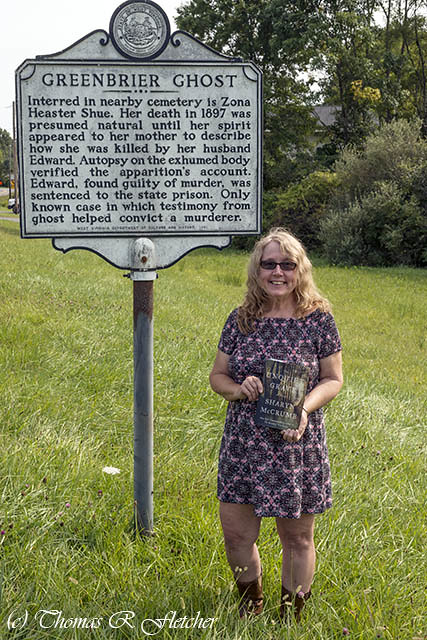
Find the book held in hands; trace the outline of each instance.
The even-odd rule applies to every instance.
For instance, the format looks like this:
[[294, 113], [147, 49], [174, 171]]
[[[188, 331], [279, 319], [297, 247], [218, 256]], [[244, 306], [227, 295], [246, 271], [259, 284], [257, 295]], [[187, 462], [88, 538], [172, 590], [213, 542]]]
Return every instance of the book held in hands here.
[[281, 430], [298, 428], [305, 398], [309, 375], [308, 370], [304, 365], [300, 364], [273, 359], [266, 359], [263, 376], [263, 391], [258, 400], [255, 421], [258, 425], [265, 426]]

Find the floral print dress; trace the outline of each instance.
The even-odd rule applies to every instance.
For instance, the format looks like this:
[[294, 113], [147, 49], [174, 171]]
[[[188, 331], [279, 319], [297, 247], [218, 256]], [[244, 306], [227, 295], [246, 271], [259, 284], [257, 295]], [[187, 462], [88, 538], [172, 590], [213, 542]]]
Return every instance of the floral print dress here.
[[[289, 518], [299, 518], [303, 513], [312, 514], [323, 512], [332, 505], [330, 469], [322, 408], [311, 413], [303, 437], [297, 442], [291, 443], [284, 441], [279, 430], [255, 425], [256, 402], [243, 400], [229, 402], [219, 457], [218, 482], [218, 497], [222, 502], [252, 504], [256, 516], [271, 516]], [[229, 315], [222, 332], [218, 348], [229, 356], [229, 372], [234, 381], [240, 384], [251, 374], [262, 378], [265, 359], [273, 358], [303, 364], [309, 369], [308, 392], [319, 383], [319, 361], [341, 350], [340, 338], [333, 316], [317, 309], [302, 319], [280, 318], [263, 318], [255, 322], [255, 330], [247, 335], [241, 333], [237, 324], [237, 308]]]

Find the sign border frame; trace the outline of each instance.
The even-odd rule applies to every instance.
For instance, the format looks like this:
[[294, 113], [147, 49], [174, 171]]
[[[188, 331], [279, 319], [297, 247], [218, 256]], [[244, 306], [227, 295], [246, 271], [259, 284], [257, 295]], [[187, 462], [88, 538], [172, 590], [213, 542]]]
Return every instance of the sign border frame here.
[[[26, 218], [20, 213], [20, 226], [21, 238], [83, 238], [139, 237], [143, 235], [144, 237], [231, 236], [261, 235], [262, 229], [263, 153], [263, 92], [262, 73], [254, 63], [232, 58], [224, 63], [233, 67], [251, 67], [255, 72], [258, 78], [257, 97], [257, 155], [257, 206], [255, 226], [252, 230], [221, 229], [216, 231], [203, 229], [199, 230], [166, 231], [158, 230], [149, 231], [143, 230], [131, 232], [127, 231], [123, 232], [113, 231], [102, 233], [84, 233], [78, 232], [60, 233], [56, 231], [35, 234], [27, 231], [25, 227]], [[46, 58], [44, 56], [33, 59], [26, 59], [18, 68], [16, 72], [17, 112], [20, 116], [17, 120], [18, 164], [19, 187], [21, 211], [25, 206], [25, 189], [23, 189], [24, 164], [23, 135], [22, 130], [23, 126], [22, 117], [23, 107], [21, 103], [22, 99], [20, 84], [23, 80], [19, 76], [20, 70], [31, 64], [39, 66], [65, 65], [74, 67], [93, 64], [97, 66], [132, 66], [136, 62], [129, 59], [107, 60]], [[201, 65], [216, 67], [224, 67], [223, 60], [153, 60], [140, 62], [138, 66], [154, 66], [189, 67]]]

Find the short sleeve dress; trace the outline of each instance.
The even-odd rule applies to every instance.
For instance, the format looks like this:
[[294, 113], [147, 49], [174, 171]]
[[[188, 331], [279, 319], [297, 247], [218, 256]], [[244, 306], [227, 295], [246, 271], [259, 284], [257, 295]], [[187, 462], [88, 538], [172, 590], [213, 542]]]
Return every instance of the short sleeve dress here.
[[[297, 442], [291, 443], [284, 441], [279, 430], [255, 425], [256, 402], [242, 401], [229, 402], [219, 456], [218, 481], [218, 497], [221, 502], [231, 503], [252, 504], [256, 516], [269, 517], [298, 518], [303, 514], [322, 513], [332, 505], [330, 468], [322, 408], [310, 414], [307, 427], [302, 438]], [[229, 372], [234, 381], [241, 384], [248, 375], [262, 376], [265, 359], [272, 358], [303, 364], [309, 369], [308, 392], [319, 383], [319, 361], [341, 350], [341, 342], [333, 316], [317, 309], [302, 319], [278, 318], [264, 318], [256, 321], [254, 331], [246, 335], [240, 332], [237, 323], [237, 308], [229, 315], [222, 332], [218, 348], [229, 356]]]

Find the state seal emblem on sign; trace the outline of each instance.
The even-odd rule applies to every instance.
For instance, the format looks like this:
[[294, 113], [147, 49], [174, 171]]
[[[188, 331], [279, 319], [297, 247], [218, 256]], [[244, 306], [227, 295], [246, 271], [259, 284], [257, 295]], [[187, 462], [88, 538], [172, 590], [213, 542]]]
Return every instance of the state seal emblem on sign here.
[[110, 21], [110, 35], [114, 45], [122, 55], [132, 59], [151, 59], [159, 55], [167, 45], [170, 34], [170, 27], [168, 17], [160, 6], [149, 0], [129, 0], [116, 9]]

